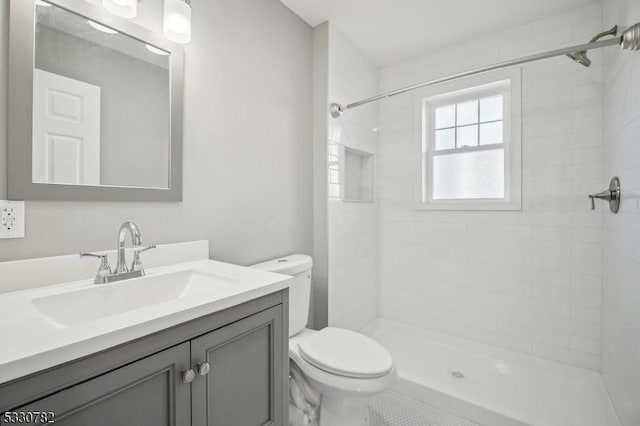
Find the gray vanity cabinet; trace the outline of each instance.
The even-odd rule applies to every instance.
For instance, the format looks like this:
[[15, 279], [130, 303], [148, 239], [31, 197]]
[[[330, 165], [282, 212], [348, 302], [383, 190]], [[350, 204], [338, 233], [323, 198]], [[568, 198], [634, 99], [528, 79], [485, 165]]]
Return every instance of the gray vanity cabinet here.
[[[200, 318], [87, 357], [4, 384], [0, 384], [0, 425], [17, 423], [6, 420], [5, 413], [54, 412], [54, 423], [63, 426], [282, 426], [288, 424], [288, 390], [287, 385], [288, 363], [288, 307], [288, 291], [284, 290], [205, 317]], [[196, 374], [185, 375], [190, 370]], [[19, 424], [42, 424], [23, 422]]]
[[[179, 380], [180, 372], [190, 367], [190, 352], [189, 343], [184, 343], [167, 350], [65, 390], [16, 410], [22, 412], [44, 411], [54, 413], [53, 423], [62, 426], [111, 426], [115, 425], [148, 426], [190, 426], [190, 403], [191, 393], [189, 387]], [[42, 424], [37, 421], [29, 424]]]

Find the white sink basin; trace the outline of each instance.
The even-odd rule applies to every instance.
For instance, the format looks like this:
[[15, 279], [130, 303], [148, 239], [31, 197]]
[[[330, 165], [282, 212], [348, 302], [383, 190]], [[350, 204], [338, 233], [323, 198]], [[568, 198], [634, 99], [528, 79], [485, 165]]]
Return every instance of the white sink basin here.
[[[282, 300], [283, 294], [277, 294], [289, 286], [292, 277], [208, 259], [209, 247], [206, 241], [161, 245], [145, 259], [148, 275], [144, 277], [99, 285], [93, 284], [91, 279], [97, 268], [95, 262], [79, 262], [77, 255], [6, 262], [0, 262], [0, 293], [0, 317], [0, 342], [12, 342], [0, 348], [0, 384], [116, 346], [272, 294], [271, 301]], [[108, 253], [113, 261], [116, 255], [114, 251]]]
[[159, 304], [196, 295], [232, 284], [238, 280], [195, 270], [187, 270], [98, 285], [79, 290], [32, 299], [32, 303], [38, 311], [48, 319], [64, 327], [69, 327]]

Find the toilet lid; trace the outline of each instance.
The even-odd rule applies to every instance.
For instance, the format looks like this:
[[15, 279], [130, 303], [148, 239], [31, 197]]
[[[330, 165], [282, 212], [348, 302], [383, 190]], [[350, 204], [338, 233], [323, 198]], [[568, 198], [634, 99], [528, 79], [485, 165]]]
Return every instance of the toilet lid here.
[[372, 378], [384, 376], [393, 369], [393, 360], [386, 349], [370, 338], [359, 333], [339, 328], [328, 327], [319, 331], [299, 344], [300, 353], [303, 359], [319, 369], [338, 375], [357, 378]]

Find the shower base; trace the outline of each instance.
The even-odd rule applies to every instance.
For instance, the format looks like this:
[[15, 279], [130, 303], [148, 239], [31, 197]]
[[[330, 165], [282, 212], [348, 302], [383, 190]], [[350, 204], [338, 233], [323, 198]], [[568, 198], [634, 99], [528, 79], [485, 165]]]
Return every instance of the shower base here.
[[500, 426], [531, 425], [540, 426], [616, 426], [620, 425], [600, 375], [596, 372], [499, 348], [436, 332], [384, 319], [378, 319], [361, 331], [375, 339], [390, 351], [398, 368], [399, 378], [395, 390], [431, 405], [483, 425]]

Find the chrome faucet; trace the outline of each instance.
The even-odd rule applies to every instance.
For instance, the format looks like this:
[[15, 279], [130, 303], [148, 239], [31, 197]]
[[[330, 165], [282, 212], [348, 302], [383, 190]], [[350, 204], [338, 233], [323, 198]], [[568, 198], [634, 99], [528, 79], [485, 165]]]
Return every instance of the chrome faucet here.
[[141, 235], [138, 227], [132, 222], [124, 222], [119, 229], [118, 238], [118, 242], [117, 263], [115, 273], [120, 274], [129, 272], [129, 269], [126, 264], [125, 251], [125, 240], [127, 232], [130, 232], [133, 246], [140, 246], [142, 243]]
[[117, 264], [115, 271], [112, 272], [108, 260], [107, 255], [103, 254], [84, 253], [80, 253], [80, 257], [95, 257], [101, 259], [100, 267], [94, 281], [95, 284], [101, 284], [133, 278], [144, 276], [145, 272], [140, 257], [140, 253], [157, 247], [154, 245], [135, 250], [131, 267], [127, 267], [126, 260], [125, 242], [127, 233], [131, 234], [131, 239], [134, 246], [142, 246], [142, 238], [138, 226], [131, 222], [126, 222], [121, 225], [118, 233]]

